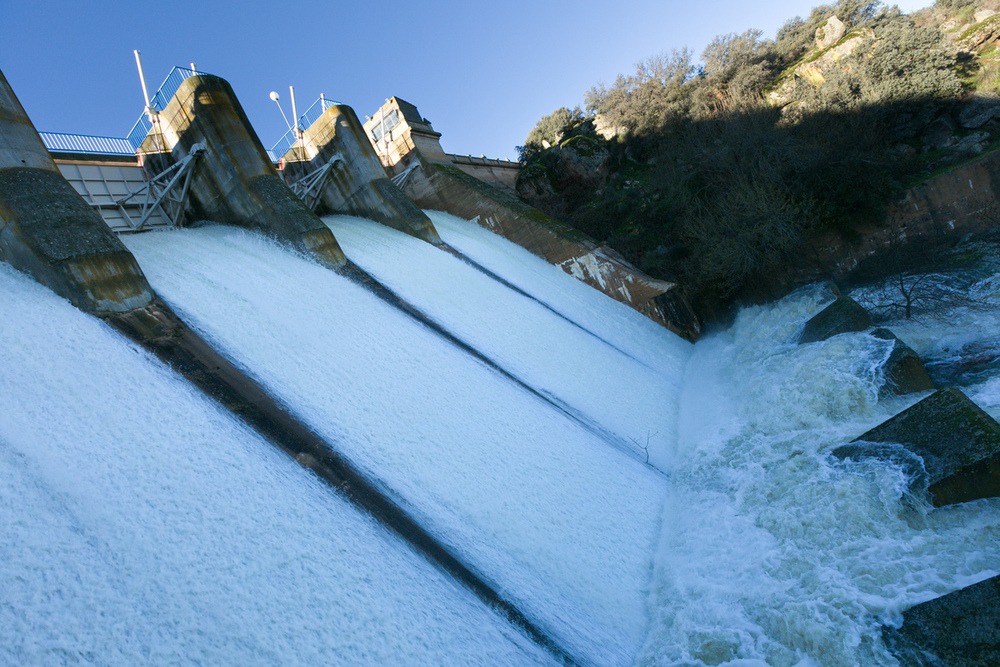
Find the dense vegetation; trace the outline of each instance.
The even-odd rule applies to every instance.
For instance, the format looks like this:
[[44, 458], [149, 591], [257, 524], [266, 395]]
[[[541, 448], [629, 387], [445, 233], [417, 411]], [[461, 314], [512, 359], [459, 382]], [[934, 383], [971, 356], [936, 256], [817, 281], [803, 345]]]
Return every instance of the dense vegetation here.
[[696, 64], [690, 50], [676, 50], [648, 58], [609, 85], [598, 85], [586, 93], [584, 110], [562, 108], [541, 119], [520, 149], [525, 166], [517, 187], [521, 197], [614, 248], [651, 275], [679, 281], [704, 308], [774, 296], [789, 285], [783, 268], [819, 234], [833, 231], [848, 239], [884, 219], [887, 204], [909, 183], [993, 145], [994, 124], [989, 97], [972, 100], [985, 108], [985, 120], [970, 119], [968, 95], [996, 92], [997, 82], [993, 62], [1000, 17], [986, 18], [967, 0], [940, 0], [933, 8], [908, 16], [875, 0], [843, 0], [815, 8], [807, 19], [793, 18], [770, 40], [755, 30], [715, 38]]

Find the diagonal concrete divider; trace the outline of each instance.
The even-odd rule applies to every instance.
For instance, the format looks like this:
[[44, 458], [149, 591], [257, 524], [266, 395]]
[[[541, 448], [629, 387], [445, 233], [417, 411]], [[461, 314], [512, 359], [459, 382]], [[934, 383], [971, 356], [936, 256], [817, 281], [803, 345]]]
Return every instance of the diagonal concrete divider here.
[[304, 131], [302, 141], [294, 146], [283, 157], [286, 178], [298, 179], [320, 168], [337, 155], [343, 160], [322, 192], [322, 202], [328, 211], [352, 214], [371, 219], [435, 245], [440, 245], [442, 241], [428, 216], [388, 179], [384, 169], [353, 109], [349, 106], [336, 104], [325, 110], [319, 118]]
[[581, 232], [524, 203], [511, 193], [468, 174], [455, 165], [426, 159], [415, 147], [397, 167], [403, 191], [421, 208], [444, 211], [465, 219], [472, 220], [559, 267], [581, 281], [639, 312], [688, 340], [696, 340], [701, 334], [701, 323], [675, 283], [654, 279], [644, 274], [611, 249], [599, 245]]
[[159, 116], [157, 122], [139, 149], [141, 158], [158, 171], [190, 154], [196, 143], [205, 147], [189, 192], [194, 217], [261, 231], [306, 252], [333, 269], [345, 266], [346, 259], [331, 231], [283, 182], [267, 155], [228, 82], [214, 75], [200, 74], [185, 79]]
[[260, 386], [218, 353], [203, 339], [193, 331], [160, 299], [155, 298], [149, 306], [124, 313], [109, 313], [101, 315], [109, 325], [144, 347], [173, 368], [207, 395], [327, 483], [339, 493], [408, 543], [417, 551], [463, 585], [487, 605], [566, 665], [578, 664], [547, 632], [522, 613], [515, 603], [460, 560], [445, 546], [418, 524], [406, 511], [368, 480], [332, 446], [278, 403]]
[[87, 204], [61, 175], [6, 79], [0, 71], [0, 259], [29, 274], [86, 312], [120, 312], [148, 305], [153, 297], [153, 292], [135, 259], [108, 227], [94, 209]]

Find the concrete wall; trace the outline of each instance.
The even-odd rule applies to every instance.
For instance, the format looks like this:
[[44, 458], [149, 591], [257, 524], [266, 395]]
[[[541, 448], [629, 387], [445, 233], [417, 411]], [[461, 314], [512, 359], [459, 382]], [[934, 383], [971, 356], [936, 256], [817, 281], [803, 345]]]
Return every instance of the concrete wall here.
[[467, 174], [492, 185], [504, 188], [513, 193], [516, 191], [516, 180], [521, 167], [520, 163], [482, 157], [464, 156], [447, 154], [453, 164]]
[[304, 203], [287, 188], [272, 164], [230, 86], [224, 79], [210, 75], [197, 75], [184, 81], [159, 117], [160, 136], [153, 130], [140, 149], [147, 162], [155, 163], [166, 154], [170, 161], [178, 161], [190, 153], [195, 143], [205, 145], [205, 152], [200, 158], [190, 192], [195, 217], [259, 230], [310, 253], [326, 265], [333, 267], [344, 266], [346, 259], [331, 231]]
[[0, 258], [30, 275], [87, 312], [122, 312], [147, 305], [153, 299], [153, 293], [134, 258], [96, 213], [60, 174], [4, 76], [0, 71]]
[[422, 208], [446, 211], [456, 216], [477, 221], [481, 225], [523, 247], [612, 298], [629, 306], [678, 334], [690, 339], [698, 338], [701, 330], [696, 318], [688, 317], [678, 320], [671, 314], [685, 310], [677, 307], [665, 310], [658, 298], [676, 288], [675, 284], [650, 278], [632, 266], [611, 249], [599, 246], [582, 233], [525, 204], [510, 193], [474, 178], [453, 165], [429, 162], [414, 152], [409, 155], [411, 168], [401, 189]]
[[393, 97], [362, 126], [367, 138], [380, 126], [384, 115], [396, 113], [400, 123], [389, 128], [374, 149], [389, 173], [402, 178], [400, 188], [421, 208], [439, 210], [472, 220], [558, 266], [578, 279], [642, 313], [680, 335], [693, 340], [700, 336], [700, 324], [689, 305], [673, 283], [653, 279], [636, 269], [610, 248], [600, 247], [582, 233], [529, 206], [515, 196], [513, 185], [518, 169], [515, 163], [445, 154], [440, 145], [440, 136], [412, 104]]
[[343, 161], [336, 167], [322, 197], [323, 204], [328, 210], [366, 217], [433, 244], [442, 244], [441, 240], [429, 218], [389, 180], [353, 109], [345, 105], [334, 105], [326, 110], [303, 134], [303, 146], [294, 148], [284, 157], [286, 175], [296, 179], [322, 167], [335, 155], [339, 154]]

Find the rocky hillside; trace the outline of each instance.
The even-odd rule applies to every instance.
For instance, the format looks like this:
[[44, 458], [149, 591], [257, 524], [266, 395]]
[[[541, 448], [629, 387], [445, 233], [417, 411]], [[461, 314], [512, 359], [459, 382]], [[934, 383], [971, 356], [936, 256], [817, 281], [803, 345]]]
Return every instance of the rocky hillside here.
[[808, 254], [816, 239], [834, 232], [850, 243], [885, 220], [887, 207], [908, 187], [1000, 146], [1000, 0], [972, 4], [951, 0], [907, 16], [879, 2], [844, 1], [815, 8], [808, 18], [792, 18], [772, 40], [755, 30], [717, 37], [696, 61], [686, 48], [651, 57], [610, 85], [598, 85], [586, 94], [586, 109], [561, 109], [540, 120], [521, 150], [525, 165], [518, 182], [519, 196], [610, 245], [651, 275], [685, 284], [705, 315], [724, 311], [733, 303], [772, 298], [787, 290], [790, 282], [783, 273], [791, 258]]

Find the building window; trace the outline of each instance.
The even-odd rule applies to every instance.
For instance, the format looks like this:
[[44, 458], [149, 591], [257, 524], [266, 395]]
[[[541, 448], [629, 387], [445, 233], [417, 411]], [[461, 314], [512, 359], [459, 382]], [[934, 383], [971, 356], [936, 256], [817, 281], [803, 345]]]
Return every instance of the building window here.
[[382, 140], [383, 124], [385, 132], [391, 132], [400, 122], [398, 113], [396, 109], [393, 109], [384, 115], [384, 124], [380, 118], [380, 122], [374, 125], [372, 132], [373, 141], [377, 143]]

